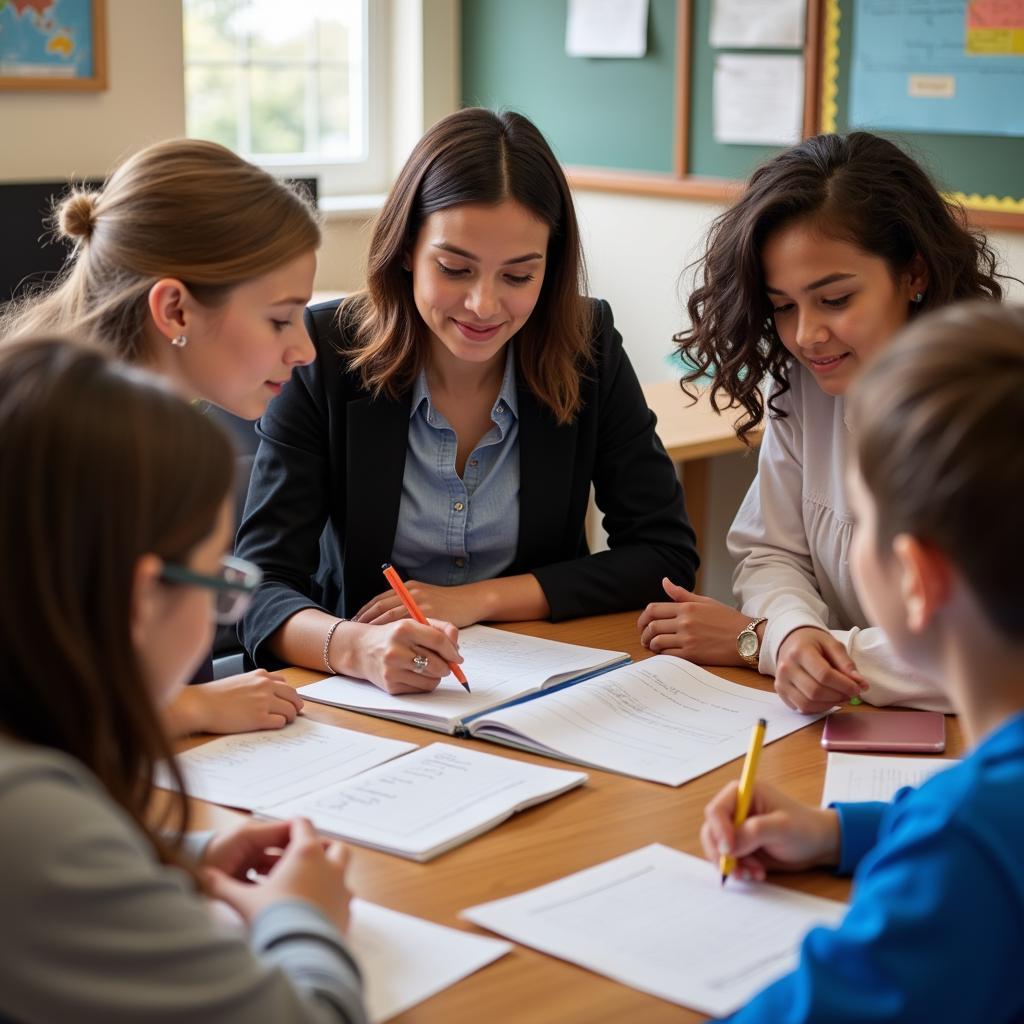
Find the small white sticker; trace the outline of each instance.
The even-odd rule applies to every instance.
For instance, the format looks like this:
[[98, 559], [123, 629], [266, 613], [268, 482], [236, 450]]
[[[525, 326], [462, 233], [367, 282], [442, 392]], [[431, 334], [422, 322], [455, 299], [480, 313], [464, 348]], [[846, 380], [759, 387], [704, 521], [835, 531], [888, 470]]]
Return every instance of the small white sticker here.
[[913, 74], [908, 77], [908, 95], [913, 98], [936, 99], [954, 99], [956, 80], [954, 75], [922, 74]]

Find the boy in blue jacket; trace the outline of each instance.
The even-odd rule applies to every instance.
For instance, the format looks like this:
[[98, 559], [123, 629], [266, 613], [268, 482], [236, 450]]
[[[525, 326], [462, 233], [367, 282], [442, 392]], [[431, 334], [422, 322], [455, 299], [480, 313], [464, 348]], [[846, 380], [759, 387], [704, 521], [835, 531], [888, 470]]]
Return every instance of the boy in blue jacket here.
[[758, 785], [745, 824], [732, 828], [737, 785], [726, 786], [707, 806], [702, 834], [705, 853], [716, 864], [721, 853], [733, 853], [741, 876], [760, 881], [770, 871], [829, 865], [855, 876], [851, 907], [837, 928], [816, 928], [805, 937], [796, 969], [767, 988], [727, 1020], [738, 1023], [980, 1021], [990, 1024], [1024, 1020], [1024, 812], [1024, 599], [1024, 548], [1020, 536], [1024, 483], [1024, 308], [970, 302], [921, 317], [869, 365], [855, 385], [847, 412], [855, 449], [848, 486], [857, 521], [850, 566], [862, 605], [907, 660], [937, 677], [959, 716], [970, 751], [961, 763], [887, 803], [840, 803], [824, 810], [808, 807], [767, 785]]

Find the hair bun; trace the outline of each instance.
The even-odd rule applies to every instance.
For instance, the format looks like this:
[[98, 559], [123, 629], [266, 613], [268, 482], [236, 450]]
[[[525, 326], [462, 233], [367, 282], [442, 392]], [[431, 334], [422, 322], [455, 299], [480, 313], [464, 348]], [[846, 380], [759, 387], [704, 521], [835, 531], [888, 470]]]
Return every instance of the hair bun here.
[[95, 202], [96, 194], [85, 190], [76, 190], [61, 203], [59, 210], [59, 227], [62, 235], [75, 239], [88, 239], [93, 233], [96, 217]]

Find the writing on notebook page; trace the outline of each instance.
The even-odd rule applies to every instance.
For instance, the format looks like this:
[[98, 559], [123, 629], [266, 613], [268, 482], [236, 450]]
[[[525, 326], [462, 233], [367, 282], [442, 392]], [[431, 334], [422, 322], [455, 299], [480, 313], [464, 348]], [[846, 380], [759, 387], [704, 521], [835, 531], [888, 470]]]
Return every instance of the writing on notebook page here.
[[455, 747], [435, 743], [414, 760], [402, 759], [364, 780], [353, 780], [343, 791], [322, 794], [310, 801], [309, 807], [319, 819], [321, 814], [344, 821], [346, 829], [365, 824], [396, 837], [411, 837], [447, 818], [459, 815], [475, 804], [526, 787], [526, 780], [515, 768], [517, 762], [495, 757], [484, 763], [472, 763]]

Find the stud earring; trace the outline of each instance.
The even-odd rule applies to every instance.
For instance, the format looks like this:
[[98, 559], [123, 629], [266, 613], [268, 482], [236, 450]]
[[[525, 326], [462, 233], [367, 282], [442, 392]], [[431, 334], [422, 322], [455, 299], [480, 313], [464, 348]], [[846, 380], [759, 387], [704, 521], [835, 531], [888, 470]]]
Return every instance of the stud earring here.
[[174, 347], [183, 348], [188, 344], [188, 340], [187, 335], [181, 334], [172, 338], [170, 342]]
[[914, 296], [912, 301], [916, 304], [920, 304], [923, 300], [924, 296], [924, 293], [919, 291]]

